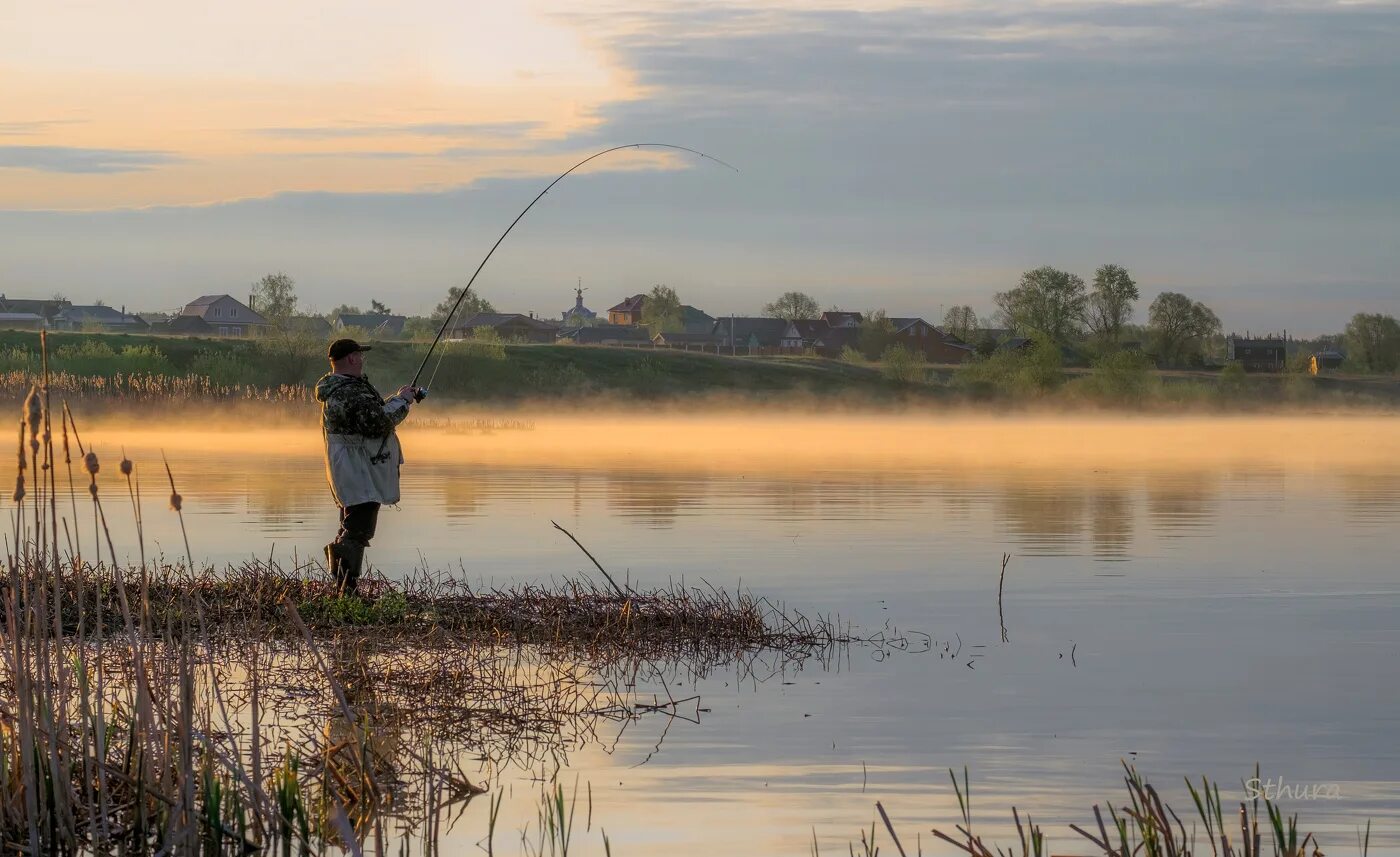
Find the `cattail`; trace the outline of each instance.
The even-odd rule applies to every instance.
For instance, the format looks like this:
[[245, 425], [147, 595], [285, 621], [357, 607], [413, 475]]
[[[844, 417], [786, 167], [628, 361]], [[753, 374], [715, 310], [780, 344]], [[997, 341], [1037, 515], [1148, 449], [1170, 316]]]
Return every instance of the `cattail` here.
[[98, 458], [95, 451], [89, 451], [84, 458], [84, 463], [86, 472], [95, 477], [98, 473], [100, 468]]
[[123, 475], [130, 476], [133, 470], [133, 462], [128, 458], [126, 458], [123, 450], [123, 458], [120, 463], [120, 470]]
[[38, 442], [38, 436], [41, 429], [42, 411], [42, 403], [38, 388], [33, 386], [25, 402], [25, 410], [31, 438], [31, 443], [37, 450]]
[[18, 449], [18, 469], [21, 473], [26, 469], [27, 463], [24, 440], [25, 422], [21, 418], [19, 426]]
[[169, 503], [170, 509], [177, 512], [182, 512], [182, 495], [173, 491], [171, 492]]
[[25, 482], [24, 477], [22, 473], [17, 473], [15, 490], [13, 495], [13, 499], [16, 504], [20, 503], [26, 495]]

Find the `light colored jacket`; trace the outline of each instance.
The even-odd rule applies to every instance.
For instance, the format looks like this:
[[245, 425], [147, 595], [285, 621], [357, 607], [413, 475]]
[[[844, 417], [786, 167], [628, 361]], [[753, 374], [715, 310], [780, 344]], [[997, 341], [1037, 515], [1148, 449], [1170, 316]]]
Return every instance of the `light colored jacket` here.
[[[397, 504], [400, 499], [400, 468], [404, 461], [399, 441], [392, 428], [407, 416], [411, 402], [396, 395], [383, 400], [366, 379], [340, 375], [326, 375], [316, 385], [316, 397], [322, 404], [322, 418], [328, 482], [337, 504], [343, 507], [364, 503]], [[382, 445], [385, 453], [376, 460]]]

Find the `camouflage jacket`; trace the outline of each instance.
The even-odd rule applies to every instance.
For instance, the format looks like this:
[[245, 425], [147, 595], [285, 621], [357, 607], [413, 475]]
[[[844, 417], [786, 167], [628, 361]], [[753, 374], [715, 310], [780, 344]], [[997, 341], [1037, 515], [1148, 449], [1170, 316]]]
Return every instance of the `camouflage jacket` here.
[[321, 426], [327, 435], [348, 435], [376, 439], [387, 437], [393, 433], [394, 427], [407, 418], [409, 403], [396, 395], [384, 399], [367, 378], [335, 374], [328, 374], [319, 379], [315, 387], [315, 398], [322, 404]]

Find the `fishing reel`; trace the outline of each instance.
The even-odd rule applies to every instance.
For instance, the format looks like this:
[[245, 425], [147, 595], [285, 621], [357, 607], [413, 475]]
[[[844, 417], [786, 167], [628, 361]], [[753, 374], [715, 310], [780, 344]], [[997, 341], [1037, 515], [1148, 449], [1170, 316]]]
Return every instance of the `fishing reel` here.
[[416, 387], [413, 396], [413, 401], [417, 403], [421, 402], [428, 397], [429, 390], [425, 387]]

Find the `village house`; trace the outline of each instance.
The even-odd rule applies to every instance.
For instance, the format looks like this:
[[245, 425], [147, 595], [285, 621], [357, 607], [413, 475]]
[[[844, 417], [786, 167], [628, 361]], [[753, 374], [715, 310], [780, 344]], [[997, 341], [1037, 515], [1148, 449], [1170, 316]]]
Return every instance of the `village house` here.
[[646, 296], [642, 293], [625, 299], [608, 310], [608, 323], [616, 325], [640, 325], [642, 321], [642, 312]]
[[134, 314], [127, 314], [124, 307], [119, 310], [108, 306], [98, 304], [85, 306], [70, 305], [59, 311], [54, 318], [53, 327], [65, 330], [98, 330], [106, 332], [147, 332], [150, 326], [145, 320]]
[[815, 343], [829, 328], [826, 322], [822, 320], [797, 319], [788, 323], [781, 342], [781, 347], [786, 351], [801, 352], [815, 347]]
[[363, 336], [372, 339], [394, 339], [401, 338], [407, 320], [407, 316], [381, 313], [371, 313], [355, 314], [343, 313], [335, 318], [332, 326], [336, 332], [352, 331], [357, 332], [363, 331]]
[[863, 321], [863, 313], [835, 310], [831, 310], [822, 313], [820, 319], [828, 328], [836, 329], [859, 328]]
[[1226, 339], [1226, 361], [1230, 363], [1239, 362], [1246, 371], [1281, 371], [1287, 364], [1287, 338], [1286, 333], [1281, 336], [1268, 335], [1263, 337], [1253, 337], [1248, 333], [1242, 337], [1232, 332]]
[[8, 298], [5, 294], [0, 294], [0, 327], [34, 329], [54, 326], [55, 317], [62, 309], [71, 306], [71, 302], [62, 298], [42, 299]]
[[[639, 294], [628, 298], [608, 310], [608, 320], [610, 324], [625, 325], [640, 325], [644, 323], [643, 314], [646, 301], [646, 294]], [[682, 329], [689, 333], [706, 333], [713, 330], [715, 319], [711, 316], [695, 307], [684, 304], [680, 306]], [[578, 300], [581, 306], [581, 294]]]
[[288, 318], [283, 328], [290, 333], [321, 338], [327, 338], [332, 334], [334, 329], [331, 323], [325, 317], [317, 315], [299, 315]]
[[825, 329], [814, 341], [812, 347], [821, 356], [834, 359], [839, 358], [846, 348], [857, 348], [860, 330], [858, 326], [842, 326]]
[[732, 316], [718, 318], [713, 331], [720, 353], [754, 355], [780, 353], [783, 349], [784, 335], [788, 332], [789, 324], [786, 320], [767, 317], [745, 317]]
[[921, 318], [890, 318], [894, 331], [894, 340], [910, 351], [923, 354], [929, 362], [947, 364], [963, 363], [975, 355], [975, 349], [957, 337], [932, 325]]
[[1342, 352], [1334, 348], [1328, 348], [1311, 354], [1309, 362], [1309, 372], [1313, 375], [1329, 374], [1340, 369], [1345, 362], [1347, 356]]
[[623, 347], [641, 347], [650, 346], [653, 341], [644, 327], [633, 325], [599, 324], [595, 325], [569, 327], [560, 331], [557, 338], [560, 343], [579, 345], [593, 345]]
[[[247, 337], [259, 335], [270, 327], [268, 320], [245, 304], [226, 294], [202, 296], [184, 306], [179, 313], [180, 318], [197, 318], [209, 327], [210, 332], [222, 337]], [[171, 332], [177, 332], [179, 319], [171, 321]]]
[[475, 314], [457, 324], [451, 331], [451, 338], [460, 339], [475, 335], [480, 330], [493, 330], [504, 341], [512, 341], [536, 343], [553, 343], [560, 327], [556, 324], [518, 313], [482, 313]]
[[712, 331], [706, 332], [693, 332], [677, 331], [679, 332], [660, 333], [651, 339], [655, 346], [680, 350], [691, 351], [714, 352], [719, 349], [719, 339]]

